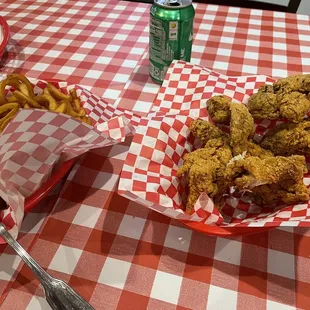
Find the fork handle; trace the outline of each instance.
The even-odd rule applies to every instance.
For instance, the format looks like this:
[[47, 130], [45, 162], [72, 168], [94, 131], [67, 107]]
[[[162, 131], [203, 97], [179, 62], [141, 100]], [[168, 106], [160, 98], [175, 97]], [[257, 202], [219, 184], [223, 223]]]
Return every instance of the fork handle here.
[[0, 223], [0, 234], [3, 238], [16, 252], [27, 265], [36, 275], [38, 279], [41, 283], [42, 285], [50, 283], [52, 281], [52, 277], [27, 253], [24, 249], [7, 231], [4, 225]]
[[54, 287], [45, 290], [45, 296], [48, 303], [53, 310], [94, 310], [94, 308], [82, 297], [72, 288], [63, 281], [54, 279], [55, 283]]
[[3, 238], [16, 252], [27, 265], [35, 274], [42, 285], [45, 291], [46, 299], [52, 309], [59, 310], [76, 310], [94, 310], [91, 305], [82, 298], [76, 291], [63, 281], [56, 279], [52, 278], [24, 249], [10, 234], [2, 223], [0, 223], [0, 234]]

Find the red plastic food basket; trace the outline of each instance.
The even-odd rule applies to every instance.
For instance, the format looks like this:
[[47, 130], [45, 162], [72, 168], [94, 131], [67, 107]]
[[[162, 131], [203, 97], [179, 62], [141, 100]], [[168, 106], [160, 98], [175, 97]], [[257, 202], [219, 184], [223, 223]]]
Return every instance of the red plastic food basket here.
[[[74, 164], [77, 159], [72, 159], [66, 162], [65, 162], [60, 166], [46, 183], [42, 186], [34, 193], [30, 196], [26, 198], [25, 203], [25, 207], [24, 209], [25, 213], [31, 210], [43, 199], [47, 196], [60, 181], [70, 170]], [[0, 44], [0, 59], [4, 52], [8, 42], [9, 38], [9, 28], [7, 23], [4, 18], [0, 15], [0, 26], [2, 29], [3, 40]]]
[[73, 166], [76, 160], [76, 158], [74, 158], [70, 160], [65, 162], [58, 168], [48, 181], [44, 184], [34, 193], [30, 196], [25, 199], [25, 205], [24, 209], [25, 213], [28, 212], [34, 208], [40, 201], [46, 197], [59, 182], [70, 170]]
[[4, 18], [0, 16], [0, 26], [2, 29], [3, 40], [2, 41], [0, 44], [0, 58], [1, 58], [4, 52], [8, 42], [9, 38], [9, 28], [7, 23]]

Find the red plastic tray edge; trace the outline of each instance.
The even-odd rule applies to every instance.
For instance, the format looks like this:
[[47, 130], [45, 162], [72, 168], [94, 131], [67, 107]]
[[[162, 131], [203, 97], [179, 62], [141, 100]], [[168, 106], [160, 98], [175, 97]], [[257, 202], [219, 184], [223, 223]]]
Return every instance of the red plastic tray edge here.
[[0, 18], [0, 26], [2, 26], [3, 32], [3, 40], [1, 44], [0, 45], [0, 58], [4, 52], [9, 39], [9, 27], [7, 23], [3, 17], [1, 15]]
[[40, 187], [37, 191], [30, 196], [25, 199], [25, 203], [24, 210], [25, 213], [31, 211], [40, 201], [46, 197], [62, 178], [68, 173], [75, 163], [76, 159], [77, 158], [74, 158], [70, 160], [63, 163], [56, 171], [47, 182]]
[[214, 236], [223, 237], [233, 237], [244, 236], [248, 235], [255, 234], [271, 230], [277, 228], [272, 226], [266, 227], [226, 227], [228, 228], [223, 227], [207, 225], [200, 222], [184, 221], [182, 221], [184, 225], [193, 230], [196, 231], [210, 235]]

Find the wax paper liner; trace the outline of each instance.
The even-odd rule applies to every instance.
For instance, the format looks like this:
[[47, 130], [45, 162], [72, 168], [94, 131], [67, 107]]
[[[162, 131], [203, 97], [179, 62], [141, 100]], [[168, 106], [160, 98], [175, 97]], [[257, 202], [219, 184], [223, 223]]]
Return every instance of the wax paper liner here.
[[[140, 119], [129, 112], [124, 116], [122, 112], [105, 102], [89, 91], [77, 85], [69, 85], [63, 81], [52, 83], [64, 91], [75, 88], [87, 113], [94, 120], [94, 126], [90, 126], [66, 115], [42, 110], [29, 110], [21, 109], [16, 116], [9, 124], [0, 136], [0, 195], [9, 205], [9, 209], [0, 212], [0, 218], [12, 234], [16, 238], [24, 213], [24, 199], [36, 191], [50, 177], [54, 167], [62, 162], [78, 156], [92, 149], [123, 142], [126, 136], [134, 130], [133, 124], [137, 124]], [[46, 85], [45, 81], [30, 80], [35, 85], [34, 92], [40, 94]], [[6, 76], [0, 76], [1, 80]]]
[[[231, 98], [236, 102], [247, 103], [249, 96], [265, 83], [271, 83], [275, 80], [265, 76], [254, 76], [230, 77], [222, 75], [205, 68], [180, 61], [174, 61], [169, 69], [164, 82], [154, 103], [153, 113], [141, 120], [140, 125], [137, 129], [122, 171], [119, 186], [120, 194], [149, 208], [175, 219], [201, 222], [207, 225], [232, 226], [238, 227], [255, 226], [259, 227], [274, 226], [310, 226], [310, 212], [309, 203], [261, 208], [250, 202], [245, 195], [241, 197], [233, 196], [228, 196], [221, 215], [207, 194], [202, 194], [196, 204], [192, 215], [184, 214], [185, 198], [185, 185], [183, 180], [176, 176], [177, 169], [182, 165], [182, 159], [185, 154], [195, 149], [195, 141], [189, 130], [189, 125], [193, 119], [208, 119], [206, 104], [207, 99], [218, 94], [223, 94]], [[259, 139], [266, 130], [276, 125], [276, 121], [264, 120], [256, 124], [256, 132], [255, 139]], [[310, 185], [310, 179], [309, 174], [304, 177], [305, 184]]]

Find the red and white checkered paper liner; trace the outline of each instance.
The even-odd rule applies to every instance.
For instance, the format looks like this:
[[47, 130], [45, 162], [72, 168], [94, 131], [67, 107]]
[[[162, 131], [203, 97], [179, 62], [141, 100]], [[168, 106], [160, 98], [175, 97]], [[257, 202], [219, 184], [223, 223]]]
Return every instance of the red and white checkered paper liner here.
[[[123, 142], [126, 135], [132, 132], [134, 128], [126, 117], [121, 112], [102, 100], [97, 96], [77, 85], [69, 85], [65, 82], [52, 83], [65, 92], [75, 88], [83, 106], [94, 122], [95, 126], [90, 126], [67, 115], [39, 110], [29, 110], [21, 109], [16, 116], [9, 124], [0, 137], [0, 195], [10, 206], [7, 210], [0, 212], [0, 218], [12, 234], [16, 237], [24, 214], [24, 199], [36, 191], [50, 176], [54, 167], [62, 162], [76, 157], [92, 149]], [[34, 86], [34, 92], [40, 94], [47, 83], [43, 81], [31, 80]], [[127, 113], [128, 117], [133, 119], [133, 123], [138, 120], [132, 114]], [[1, 80], [6, 76], [0, 76]]]
[[[308, 203], [272, 208], [260, 208], [243, 197], [241, 198], [230, 196], [227, 199], [221, 215], [215, 207], [211, 199], [205, 194], [201, 195], [195, 206], [193, 215], [184, 214], [184, 197], [185, 189], [181, 179], [176, 176], [177, 169], [182, 165], [182, 159], [185, 154], [195, 149], [195, 142], [189, 130], [189, 125], [193, 119], [208, 119], [206, 104], [207, 99], [214, 95], [223, 94], [238, 102], [246, 103], [250, 95], [257, 90], [262, 84], [275, 82], [271, 78], [264, 76], [227, 77], [205, 68], [180, 61], [174, 61], [169, 69], [164, 82], [154, 103], [153, 110], [156, 112], [142, 119], [137, 129], [122, 171], [119, 187], [120, 194], [149, 208], [176, 219], [202, 222], [207, 225], [234, 226], [238, 227], [247, 226], [310, 226], [310, 208]], [[256, 124], [256, 139], [267, 130], [274, 126], [278, 122], [265, 120]], [[310, 178], [307, 174], [304, 179], [305, 184], [310, 184]]]

